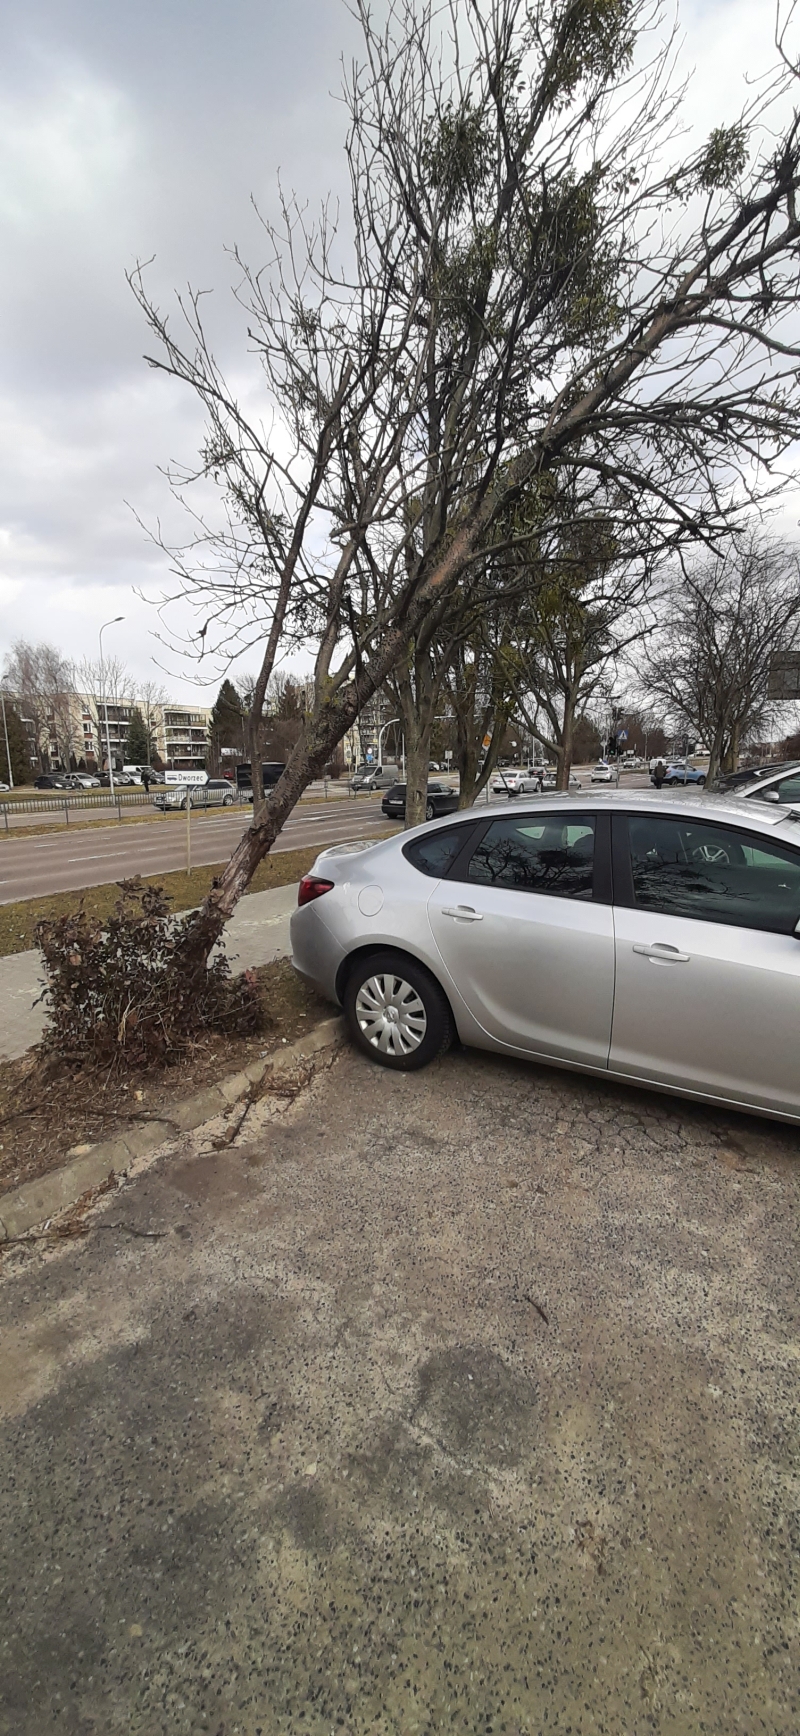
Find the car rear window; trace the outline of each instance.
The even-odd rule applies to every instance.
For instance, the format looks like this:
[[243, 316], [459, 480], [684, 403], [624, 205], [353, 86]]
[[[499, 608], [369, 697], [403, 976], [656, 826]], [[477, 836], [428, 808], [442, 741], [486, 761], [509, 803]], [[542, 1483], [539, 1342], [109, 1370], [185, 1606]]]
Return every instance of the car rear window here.
[[430, 877], [441, 878], [447, 874], [473, 830], [474, 822], [440, 830], [417, 839], [405, 846], [403, 852], [409, 862], [422, 873]]

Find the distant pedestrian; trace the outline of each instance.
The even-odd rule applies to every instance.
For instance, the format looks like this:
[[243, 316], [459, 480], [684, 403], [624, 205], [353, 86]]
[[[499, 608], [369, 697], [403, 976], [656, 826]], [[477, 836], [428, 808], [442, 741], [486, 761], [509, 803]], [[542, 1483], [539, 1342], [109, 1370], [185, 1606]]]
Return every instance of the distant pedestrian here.
[[148, 795], [151, 782], [154, 781], [154, 775], [152, 771], [149, 767], [144, 767], [141, 772], [141, 778], [144, 789], [146, 795]]
[[656, 788], [661, 789], [666, 773], [666, 767], [662, 760], [658, 760], [654, 769], [653, 780]]

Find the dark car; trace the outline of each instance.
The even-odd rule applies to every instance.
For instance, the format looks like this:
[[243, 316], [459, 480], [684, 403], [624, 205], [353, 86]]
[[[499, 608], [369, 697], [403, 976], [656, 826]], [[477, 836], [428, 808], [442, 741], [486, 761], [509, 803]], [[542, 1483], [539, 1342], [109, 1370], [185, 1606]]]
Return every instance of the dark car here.
[[34, 788], [41, 790], [63, 790], [69, 787], [65, 778], [59, 777], [53, 774], [43, 774], [34, 781]]
[[715, 787], [726, 792], [735, 792], [737, 788], [754, 783], [782, 771], [789, 772], [800, 768], [800, 763], [796, 760], [770, 762], [765, 764], [738, 770], [734, 772], [720, 775], [716, 781]]
[[[458, 793], [438, 783], [431, 783], [427, 785], [426, 820], [430, 820], [458, 811]], [[382, 811], [388, 818], [401, 819], [405, 818], [406, 792], [407, 787], [405, 783], [398, 783], [388, 790], [383, 798], [381, 805]]]

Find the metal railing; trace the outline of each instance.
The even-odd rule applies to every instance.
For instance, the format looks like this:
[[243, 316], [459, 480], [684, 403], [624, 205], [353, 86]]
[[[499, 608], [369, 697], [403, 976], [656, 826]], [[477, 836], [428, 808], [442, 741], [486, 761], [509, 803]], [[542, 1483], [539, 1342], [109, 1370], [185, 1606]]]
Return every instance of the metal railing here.
[[[10, 832], [9, 817], [24, 814], [37, 816], [46, 813], [63, 814], [66, 824], [70, 823], [70, 815], [81, 810], [106, 810], [122, 822], [123, 812], [145, 807], [155, 812], [169, 813], [178, 811], [178, 804], [170, 803], [163, 808], [154, 802], [154, 794], [127, 789], [115, 790], [113, 801], [108, 791], [92, 792], [68, 792], [31, 797], [14, 798], [0, 802], [0, 811], [6, 832]], [[232, 789], [233, 803], [204, 797], [203, 786], [192, 786], [192, 808], [219, 809], [225, 806], [244, 806], [249, 798], [249, 793]], [[184, 794], [184, 786], [168, 786], [171, 791], [178, 790], [182, 801]], [[158, 794], [164, 794], [163, 789], [159, 786]]]

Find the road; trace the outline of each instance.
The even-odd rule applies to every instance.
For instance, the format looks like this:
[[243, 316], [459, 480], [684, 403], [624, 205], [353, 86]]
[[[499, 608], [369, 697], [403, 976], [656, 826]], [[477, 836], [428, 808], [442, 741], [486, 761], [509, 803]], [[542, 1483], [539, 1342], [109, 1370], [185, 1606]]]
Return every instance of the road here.
[[[27, 837], [5, 841], [0, 850], [0, 904], [98, 885], [139, 874], [147, 876], [183, 869], [186, 865], [186, 816], [177, 814], [158, 823], [109, 829], [100, 835], [82, 829], [45, 838]], [[317, 846], [321, 848], [334, 842], [370, 835], [386, 824], [377, 796], [356, 802], [305, 804], [296, 810], [280, 834], [272, 853]], [[193, 868], [225, 861], [249, 822], [250, 810], [229, 812], [213, 811], [192, 815], [191, 859]]]
[[413, 1736], [501, 1736], [797, 1736], [797, 1349], [800, 1338], [796, 1243], [800, 1185], [796, 1131], [537, 1066], [456, 1050], [422, 1073], [387, 1074], [347, 1049], [294, 1098], [269, 1093], [253, 1107], [234, 1145], [198, 1128], [100, 1203], [85, 1236], [7, 1253], [0, 1268], [0, 1596], [0, 1736]]

